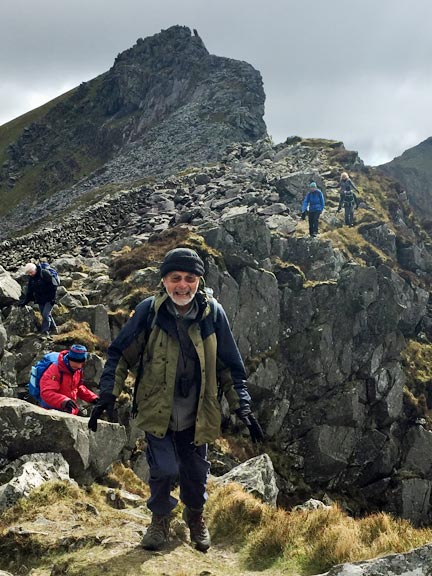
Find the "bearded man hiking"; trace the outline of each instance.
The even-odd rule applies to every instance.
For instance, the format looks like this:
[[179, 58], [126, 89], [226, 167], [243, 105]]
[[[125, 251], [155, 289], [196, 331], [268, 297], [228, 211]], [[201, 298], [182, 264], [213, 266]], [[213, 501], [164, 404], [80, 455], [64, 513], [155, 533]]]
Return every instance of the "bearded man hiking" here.
[[221, 416], [219, 391], [224, 394], [231, 408], [247, 426], [253, 441], [263, 441], [263, 432], [251, 410], [244, 365], [222, 306], [205, 292], [203, 279], [204, 263], [196, 252], [188, 248], [176, 248], [166, 254], [160, 269], [162, 279], [160, 292], [155, 296], [142, 301], [108, 350], [108, 357], [100, 382], [100, 396], [89, 421], [89, 428], [96, 432], [97, 420], [105, 410], [112, 414], [115, 400], [122, 388], [129, 370], [135, 370], [138, 375], [136, 385], [137, 425], [146, 432], [147, 448], [146, 455], [150, 470], [149, 486], [151, 494], [147, 504], [152, 514], [152, 520], [142, 541], [142, 547], [151, 550], [159, 550], [168, 539], [171, 513], [179, 501], [170, 494], [177, 479], [180, 487], [180, 498], [185, 506], [183, 517], [189, 527], [191, 540], [199, 551], [205, 551], [211, 546], [210, 535], [204, 520], [203, 511], [207, 496], [206, 488], [210, 467], [207, 457], [207, 443], [215, 440], [220, 434]]

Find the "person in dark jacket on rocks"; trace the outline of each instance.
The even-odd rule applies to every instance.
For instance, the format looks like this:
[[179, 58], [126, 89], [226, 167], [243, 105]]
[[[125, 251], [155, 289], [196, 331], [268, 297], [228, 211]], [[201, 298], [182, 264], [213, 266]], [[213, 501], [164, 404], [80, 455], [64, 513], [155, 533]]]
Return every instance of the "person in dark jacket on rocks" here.
[[137, 426], [146, 431], [147, 449], [146, 455], [150, 470], [150, 496], [147, 505], [152, 513], [152, 519], [141, 545], [148, 550], [159, 550], [168, 540], [171, 514], [179, 501], [170, 494], [177, 479], [180, 487], [180, 498], [185, 506], [183, 516], [189, 528], [191, 540], [199, 551], [205, 551], [211, 546], [210, 535], [203, 518], [203, 511], [207, 496], [206, 487], [210, 466], [207, 456], [207, 443], [215, 440], [221, 433], [220, 393], [224, 394], [231, 408], [248, 428], [253, 442], [263, 441], [263, 432], [251, 409], [251, 398], [248, 392], [244, 365], [222, 306], [204, 290], [204, 263], [196, 252], [188, 248], [176, 248], [166, 254], [160, 269], [162, 279], [160, 292], [154, 297], [144, 299], [109, 348], [107, 360], [100, 382], [100, 399], [93, 409], [89, 422], [89, 429], [96, 431], [98, 418], [105, 412], [112, 413], [115, 400], [123, 387], [128, 371], [134, 369], [138, 375], [136, 392]]
[[352, 227], [354, 224], [354, 207], [358, 208], [359, 202], [351, 187], [349, 183], [344, 183], [344, 191], [341, 191], [338, 209], [337, 208], [337, 212], [340, 212], [341, 208], [344, 207], [345, 219], [345, 225]]
[[323, 194], [314, 181], [312, 181], [309, 186], [309, 190], [302, 204], [301, 213], [303, 221], [308, 214], [309, 228], [310, 237], [316, 237], [318, 233], [318, 228], [319, 218], [325, 206], [325, 202]]
[[83, 367], [87, 357], [87, 349], [84, 345], [74, 344], [67, 350], [60, 352], [57, 362], [50, 365], [41, 376], [40, 383], [41, 398], [43, 407], [55, 409], [77, 415], [79, 414], [79, 408], [77, 404], [77, 398], [91, 404], [95, 404], [98, 399], [97, 395], [85, 386], [83, 375]]
[[341, 196], [347, 189], [351, 190], [355, 190], [357, 192], [360, 192], [359, 191], [354, 184], [349, 175], [347, 172], [342, 172], [341, 175], [339, 185]]
[[38, 264], [31, 263], [27, 263], [25, 267], [25, 272], [29, 277], [27, 289], [25, 296], [19, 301], [18, 305], [22, 307], [32, 301], [36, 302], [42, 316], [42, 323], [40, 331], [43, 335], [49, 335], [50, 332], [57, 332], [57, 327], [51, 312], [55, 303], [57, 286], [53, 284], [52, 277], [50, 273]]

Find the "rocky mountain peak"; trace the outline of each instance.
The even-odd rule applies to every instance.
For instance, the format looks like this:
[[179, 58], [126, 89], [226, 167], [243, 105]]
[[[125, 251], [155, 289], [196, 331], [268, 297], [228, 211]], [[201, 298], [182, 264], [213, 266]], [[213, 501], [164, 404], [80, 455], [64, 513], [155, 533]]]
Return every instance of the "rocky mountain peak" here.
[[4, 160], [0, 169], [0, 197], [3, 237], [41, 218], [41, 202], [49, 198], [49, 214], [90, 190], [113, 184], [140, 182], [154, 176], [169, 175], [192, 165], [198, 166], [218, 160], [226, 145], [236, 142], [253, 142], [267, 135], [263, 118], [265, 97], [260, 73], [247, 63], [209, 54], [197, 32], [183, 26], [174, 26], [149, 38], [139, 39], [133, 47], [119, 54], [110, 70], [44, 106], [0, 128], [5, 136], [0, 139], [0, 158]]
[[143, 125], [141, 121], [139, 128], [141, 132], [153, 122], [161, 113], [160, 106], [152, 106], [156, 99], [160, 101], [167, 99], [166, 105], [173, 108], [188, 96], [199, 78], [205, 77], [209, 64], [210, 56], [200, 37], [191, 33], [187, 27], [175, 26], [145, 39], [140, 38], [133, 47], [117, 55], [113, 66], [105, 76], [98, 96], [105, 107], [106, 114], [119, 116], [141, 110], [141, 117], [150, 112], [153, 107], [153, 112]]

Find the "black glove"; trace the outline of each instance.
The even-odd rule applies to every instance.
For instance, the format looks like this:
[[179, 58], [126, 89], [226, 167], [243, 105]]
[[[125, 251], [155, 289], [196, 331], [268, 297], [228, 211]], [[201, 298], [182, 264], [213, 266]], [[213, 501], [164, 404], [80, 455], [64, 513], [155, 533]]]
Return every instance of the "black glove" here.
[[73, 410], [78, 408], [77, 404], [72, 400], [70, 398], [69, 400], [63, 401], [61, 405], [61, 410], [71, 414], [73, 411]]
[[110, 420], [114, 419], [114, 408], [116, 397], [110, 393], [106, 392], [101, 394], [92, 410], [91, 415], [88, 422], [88, 427], [91, 431], [96, 432], [97, 430], [97, 421], [102, 415], [104, 411], [106, 411]]
[[338, 214], [341, 210], [341, 208], [338, 208], [337, 210]]
[[255, 443], [264, 441], [264, 434], [262, 429], [256, 418], [252, 412], [249, 406], [245, 406], [240, 408], [235, 411], [240, 420], [248, 427], [251, 439]]
[[301, 213], [301, 216], [302, 220], [305, 220], [306, 216], [306, 211], [305, 211]]

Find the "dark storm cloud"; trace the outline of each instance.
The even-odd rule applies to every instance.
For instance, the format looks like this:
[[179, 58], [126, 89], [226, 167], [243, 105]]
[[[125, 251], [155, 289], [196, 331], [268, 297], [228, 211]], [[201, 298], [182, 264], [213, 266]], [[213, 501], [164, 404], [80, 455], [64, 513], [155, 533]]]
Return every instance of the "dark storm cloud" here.
[[1, 17], [3, 26], [0, 38], [0, 67], [2, 78], [0, 89], [0, 124], [107, 70], [118, 53], [132, 46], [139, 37], [146, 37], [175, 24], [197, 28], [210, 53], [247, 61], [261, 72], [267, 97], [265, 117], [269, 132], [277, 143], [294, 134], [342, 140], [348, 148], [357, 150], [367, 163], [383, 163], [432, 134], [429, 101], [432, 87], [430, 22], [432, 15], [432, 3], [428, 0], [274, 0], [264, 3], [260, 0], [141, 0], [3, 0]]

